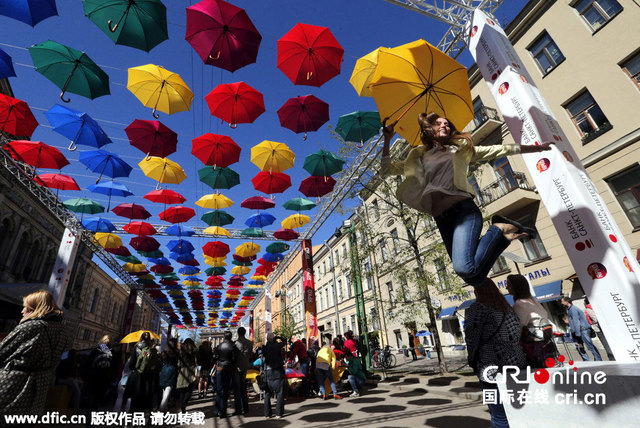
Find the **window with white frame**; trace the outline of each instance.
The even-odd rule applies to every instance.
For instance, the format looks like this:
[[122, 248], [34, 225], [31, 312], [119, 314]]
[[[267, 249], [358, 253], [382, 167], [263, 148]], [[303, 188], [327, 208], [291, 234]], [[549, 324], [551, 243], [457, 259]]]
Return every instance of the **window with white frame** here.
[[335, 265], [339, 265], [340, 261], [340, 255], [338, 250], [336, 249], [334, 252], [334, 263]]
[[373, 200], [371, 204], [374, 219], [377, 220], [380, 218], [380, 209], [377, 200]]
[[564, 61], [565, 57], [560, 50], [549, 34], [545, 31], [528, 49], [543, 73], [544, 74], [548, 73]]
[[341, 249], [342, 247], [342, 254], [343, 258], [346, 258], [347, 256], [347, 247], [346, 243], [343, 243]]
[[393, 249], [394, 253], [397, 254], [400, 252], [400, 244], [398, 235], [398, 231], [395, 227], [390, 233], [391, 234]]
[[583, 139], [583, 142], [588, 142], [585, 139], [599, 131], [607, 129], [611, 127], [610, 123], [592, 96], [589, 91], [584, 91], [574, 99], [566, 104], [565, 107], [578, 131]]
[[438, 280], [440, 286], [440, 290], [444, 291], [447, 287], [447, 278], [446, 267], [444, 261], [441, 259], [436, 259], [434, 262], [436, 268], [436, 272]]
[[640, 50], [633, 55], [629, 58], [621, 63], [620, 65], [623, 71], [628, 75], [638, 88], [640, 88]]
[[530, 227], [536, 231], [534, 240], [528, 236], [524, 236], [520, 241], [524, 249], [527, 259], [534, 261], [546, 258], [548, 254], [540, 236], [535, 227], [535, 217], [531, 213], [516, 220], [523, 224], [530, 225]]
[[380, 241], [379, 245], [380, 245], [381, 256], [383, 261], [388, 261], [389, 257], [388, 249], [387, 248], [386, 243], [386, 239], [382, 238]]
[[365, 262], [364, 267], [364, 271], [366, 278], [366, 290], [371, 290], [373, 287], [373, 279], [371, 267], [369, 263], [370, 262]]
[[354, 313], [350, 317], [350, 323], [351, 327], [350, 330], [351, 330], [355, 333], [353, 334], [359, 335], [359, 330], [357, 327], [356, 317]]
[[637, 164], [623, 171], [606, 180], [613, 192], [627, 217], [635, 229], [640, 227], [640, 165]]
[[498, 258], [494, 264], [491, 269], [491, 273], [495, 275], [496, 274], [502, 273], [510, 270], [509, 269], [509, 268], [505, 257], [501, 254]]
[[353, 288], [350, 274], [347, 274], [345, 277], [345, 283], [347, 294], [347, 298], [352, 298], [353, 294]]
[[317, 298], [317, 306], [318, 306], [317, 310], [318, 312], [322, 312], [323, 308], [322, 301], [322, 290], [317, 290], [316, 294]]
[[393, 285], [391, 281], [390, 281], [386, 283], [387, 288], [389, 297], [389, 301], [392, 308], [393, 306], [394, 308], [396, 300], [395, 293], [393, 287]]
[[337, 280], [337, 289], [338, 301], [341, 302], [344, 298], [344, 294], [342, 280], [343, 279], [339, 278]]
[[576, 10], [594, 31], [600, 28], [618, 14], [623, 9], [619, 2], [615, 0], [578, 0], [572, 5]]

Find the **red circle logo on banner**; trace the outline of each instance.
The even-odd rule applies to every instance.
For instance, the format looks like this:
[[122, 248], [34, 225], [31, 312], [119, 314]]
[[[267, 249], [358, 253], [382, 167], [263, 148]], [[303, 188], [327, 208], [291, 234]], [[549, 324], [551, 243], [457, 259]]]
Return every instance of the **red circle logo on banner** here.
[[499, 87], [498, 91], [500, 95], [506, 94], [505, 93], [508, 91], [509, 87], [509, 83], [507, 82], [503, 82]]
[[589, 275], [594, 279], [601, 279], [605, 277], [607, 273], [607, 270], [605, 266], [600, 263], [595, 262], [589, 265], [587, 269]]
[[539, 172], [543, 172], [549, 169], [550, 165], [550, 163], [549, 159], [545, 158], [541, 158], [536, 164], [536, 167]]
[[477, 26], [473, 26], [471, 29], [470, 33], [470, 37], [474, 37], [477, 32], [478, 28]]

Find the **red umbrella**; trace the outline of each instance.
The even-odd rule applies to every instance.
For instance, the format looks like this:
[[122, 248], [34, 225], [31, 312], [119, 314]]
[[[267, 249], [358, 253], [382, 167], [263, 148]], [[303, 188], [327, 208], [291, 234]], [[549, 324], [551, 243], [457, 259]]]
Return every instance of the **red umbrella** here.
[[105, 248], [106, 251], [112, 254], [125, 257], [131, 256], [131, 254], [127, 247], [121, 246], [122, 247], [112, 248]]
[[241, 202], [241, 207], [251, 209], [267, 209], [275, 207], [276, 203], [267, 198], [260, 196], [253, 196], [255, 197], [250, 197]]
[[244, 10], [222, 0], [205, 0], [186, 8], [187, 28], [185, 38], [191, 45], [205, 63], [228, 70], [232, 72], [244, 66], [255, 62], [262, 37], [253, 24]]
[[235, 82], [237, 83], [220, 84], [205, 97], [205, 99], [210, 109], [211, 114], [229, 123], [232, 128], [236, 127], [238, 123], [251, 123], [265, 111], [263, 95], [252, 87], [243, 82]]
[[175, 280], [167, 279], [163, 279], [159, 281], [162, 284], [166, 286], [178, 285], [178, 282]]
[[172, 190], [166, 189], [160, 189], [158, 190], [154, 190], [146, 194], [144, 198], [152, 202], [158, 203], [169, 204], [177, 204], [185, 202], [187, 200], [180, 194]]
[[254, 255], [254, 256], [243, 257], [238, 255], [239, 254], [233, 254], [233, 259], [240, 262], [250, 262], [256, 260], [257, 256]]
[[131, 203], [122, 203], [112, 209], [112, 212], [116, 215], [131, 219], [137, 219], [144, 220], [152, 216], [143, 206], [137, 204]]
[[230, 248], [227, 244], [220, 241], [212, 241], [205, 244], [202, 248], [203, 251], [207, 256], [215, 258], [224, 256], [230, 252]]
[[298, 23], [277, 42], [278, 50], [277, 66], [294, 84], [314, 86], [319, 87], [327, 81], [339, 74], [344, 51], [328, 28]]
[[37, 184], [60, 190], [80, 190], [80, 189], [76, 181], [71, 177], [66, 175], [60, 174], [52, 174], [48, 173], [46, 174], [41, 174], [37, 176], [33, 179]]
[[329, 120], [329, 105], [323, 101], [312, 95], [308, 95], [291, 98], [277, 111], [281, 126], [285, 127], [296, 133], [300, 133], [304, 132], [304, 140], [307, 140], [307, 132], [312, 131], [316, 131], [325, 123]]
[[263, 266], [268, 266], [266, 267], [270, 268], [277, 265], [278, 262], [269, 262], [261, 258], [257, 260], [257, 264], [258, 263]]
[[299, 237], [299, 233], [292, 229], [283, 229], [281, 228], [274, 232], [274, 234], [273, 234], [276, 239], [290, 241], [288, 240], [293, 240], [298, 238]]
[[136, 251], [143, 252], [149, 252], [154, 251], [159, 249], [160, 245], [158, 241], [151, 237], [143, 236], [139, 236], [131, 239], [130, 244]]
[[195, 211], [191, 208], [186, 207], [182, 206], [174, 206], [176, 207], [171, 207], [163, 211], [159, 214], [160, 219], [172, 223], [178, 223], [185, 222], [195, 216]]
[[192, 260], [181, 261], [177, 262], [184, 265], [191, 266], [198, 266], [199, 264], [199, 262], [195, 259], [190, 259]]
[[262, 275], [266, 276], [270, 274], [270, 273], [274, 270], [264, 265], [261, 265], [257, 267], [255, 271], [255, 275], [259, 275], [262, 276]]
[[267, 194], [281, 193], [291, 186], [291, 181], [289, 176], [285, 173], [265, 171], [261, 171], [251, 180], [256, 190], [261, 191]]
[[149, 269], [153, 272], [159, 274], [163, 274], [170, 273], [174, 271], [173, 267], [169, 265], [154, 265]]
[[15, 136], [22, 136], [31, 137], [38, 123], [26, 102], [0, 93], [0, 132], [6, 132]]
[[217, 167], [226, 167], [234, 163], [238, 162], [241, 149], [230, 137], [216, 134], [207, 133], [192, 140], [192, 149], [191, 153], [199, 159], [206, 165]]
[[159, 121], [137, 119], [124, 129], [129, 139], [131, 145], [139, 149], [148, 156], [166, 157], [176, 151], [177, 139], [177, 134]]
[[65, 156], [56, 148], [38, 141], [19, 140], [15, 140], [3, 146], [5, 150], [9, 150], [13, 158], [24, 162], [36, 168], [43, 168], [60, 169], [69, 164]]
[[336, 181], [330, 176], [326, 177], [322, 176], [310, 176], [303, 180], [300, 185], [299, 190], [301, 192], [308, 197], [320, 197], [332, 191], [336, 183]]
[[128, 233], [139, 235], [143, 235], [145, 236], [157, 234], [157, 230], [150, 224], [142, 221], [135, 221], [123, 226], [123, 229]]
[[300, 378], [304, 378], [307, 376], [306, 375], [299, 371], [291, 368], [286, 368], [285, 371], [285, 378], [287, 379]]

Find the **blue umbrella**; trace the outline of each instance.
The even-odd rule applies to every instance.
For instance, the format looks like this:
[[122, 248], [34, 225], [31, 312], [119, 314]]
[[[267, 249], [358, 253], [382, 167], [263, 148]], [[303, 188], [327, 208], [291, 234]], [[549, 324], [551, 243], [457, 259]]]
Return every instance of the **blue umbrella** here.
[[266, 213], [259, 213], [251, 216], [244, 222], [249, 227], [262, 227], [270, 225], [275, 221], [275, 217], [273, 215]]
[[75, 150], [74, 144], [80, 144], [99, 148], [106, 144], [113, 143], [112, 142], [96, 121], [87, 114], [73, 109], [56, 104], [55, 106], [48, 110], [45, 114], [54, 130], [64, 136], [72, 140], [69, 146], [69, 150]]
[[109, 233], [117, 229], [109, 220], [98, 217], [91, 217], [82, 221], [83, 226], [88, 230], [94, 232], [98, 232]]
[[190, 253], [194, 251], [194, 246], [188, 241], [181, 239], [176, 240], [172, 240], [167, 243], [167, 247], [171, 252], [181, 254]]
[[248, 284], [253, 285], [260, 285], [264, 284], [264, 281], [256, 280], [252, 280], [248, 281]]
[[82, 163], [93, 172], [100, 173], [100, 175], [96, 183], [100, 181], [102, 175], [106, 175], [112, 178], [119, 177], [128, 177], [132, 169], [132, 167], [124, 161], [117, 155], [103, 150], [93, 150], [93, 151], [80, 152], [79, 161]]
[[190, 228], [187, 226], [176, 224], [175, 224], [165, 229], [165, 233], [168, 235], [175, 236], [179, 236], [177, 237], [184, 236], [189, 237], [195, 235], [195, 231], [194, 231]]
[[11, 57], [7, 54], [0, 48], [0, 79], [11, 77], [15, 77], [16, 76]]
[[148, 261], [154, 264], [159, 265], [171, 265], [171, 263], [167, 258], [163, 257], [159, 258], [148, 258]]
[[181, 274], [191, 275], [193, 274], [197, 274], [201, 272], [200, 268], [193, 266], [185, 266], [181, 268], [180, 268], [178, 272]]
[[58, 15], [56, 7], [55, 0], [9, 0], [0, 2], [0, 14], [20, 21], [32, 26], [49, 17]]
[[175, 260], [178, 262], [187, 262], [192, 260], [196, 258], [194, 256], [192, 253], [188, 253], [180, 254], [182, 253], [171, 252], [169, 256], [170, 258]]
[[134, 194], [123, 184], [113, 181], [108, 181], [100, 183], [94, 184], [87, 187], [88, 190], [92, 192], [97, 193], [108, 195], [109, 198], [107, 210], [108, 212], [110, 208], [110, 200], [112, 196], [116, 196], [127, 197]]
[[202, 279], [196, 276], [188, 276], [184, 278], [184, 280], [193, 281], [197, 281], [201, 282], [202, 280]]
[[284, 255], [280, 253], [267, 253], [263, 254], [262, 259], [268, 262], [278, 262], [284, 259]]

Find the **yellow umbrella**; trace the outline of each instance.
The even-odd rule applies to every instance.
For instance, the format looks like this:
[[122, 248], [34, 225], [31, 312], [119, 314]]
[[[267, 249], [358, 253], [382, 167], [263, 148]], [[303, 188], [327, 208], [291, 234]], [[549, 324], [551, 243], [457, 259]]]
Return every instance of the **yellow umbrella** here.
[[217, 194], [209, 194], [205, 195], [195, 202], [198, 206], [209, 209], [221, 209], [229, 207], [235, 203], [232, 200], [222, 194], [215, 193]]
[[267, 277], [263, 275], [255, 275], [250, 278], [253, 280], [267, 281]]
[[156, 110], [169, 114], [189, 110], [193, 97], [193, 93], [179, 75], [154, 64], [149, 64], [141, 66], [129, 68], [127, 88], [147, 107], [153, 108], [153, 117], [159, 118]]
[[146, 275], [142, 275], [137, 278], [140, 279], [149, 279], [154, 280], [156, 279], [153, 275], [149, 274], [144, 274]]
[[129, 273], [134, 273], [141, 272], [147, 270], [147, 268], [145, 264], [139, 263], [133, 264], [135, 263], [125, 263], [123, 266], [123, 270], [124, 270]]
[[181, 283], [187, 286], [197, 286], [201, 284], [201, 283], [202, 282], [198, 281], [185, 280]]
[[118, 248], [122, 246], [122, 242], [120, 237], [114, 234], [110, 233], [105, 233], [99, 232], [95, 233], [94, 237], [97, 242], [106, 249]]
[[281, 172], [294, 166], [295, 154], [285, 144], [266, 140], [251, 148], [251, 161], [263, 171]]
[[246, 373], [246, 379], [252, 381], [250, 382], [254, 382], [259, 373], [259, 370], [249, 369]]
[[139, 342], [142, 335], [142, 334], [146, 332], [150, 334], [151, 339], [153, 339], [160, 340], [160, 336], [157, 334], [151, 331], [147, 330], [140, 330], [128, 334], [119, 342], [122, 343], [134, 343]]
[[138, 164], [146, 176], [158, 181], [158, 187], [160, 183], [165, 183], [178, 184], [187, 178], [185, 172], [179, 164], [166, 158], [155, 157], [151, 156], [144, 159]]
[[203, 233], [208, 234], [215, 235], [230, 236], [230, 232], [224, 228], [217, 226], [210, 226], [203, 230]]
[[353, 71], [349, 81], [355, 89], [359, 96], [364, 96], [371, 97], [373, 96], [368, 87], [378, 64], [378, 54], [381, 49], [386, 49], [381, 47], [371, 52], [357, 60]]
[[212, 258], [205, 255], [204, 256], [204, 260], [207, 265], [215, 267], [222, 267], [227, 266], [225, 259], [225, 257]]
[[293, 214], [282, 220], [281, 224], [283, 228], [288, 229], [293, 229], [301, 227], [307, 224], [310, 220], [308, 216], [304, 215], [297, 213], [299, 214]]
[[391, 122], [398, 121], [394, 129], [412, 145], [416, 146], [421, 144], [420, 135], [420, 126], [417, 119], [419, 114], [434, 112], [449, 119], [459, 129], [463, 129], [474, 116], [473, 107], [466, 68], [425, 41], [419, 40], [391, 49], [380, 49], [378, 56], [378, 65], [369, 86], [379, 111], [381, 118], [389, 117]]
[[235, 252], [235, 253], [241, 257], [248, 257], [256, 255], [260, 250], [260, 245], [256, 244], [252, 242], [248, 242], [248, 243], [241, 244], [240, 246], [236, 247]]
[[251, 271], [251, 268], [247, 266], [234, 266], [236, 267], [232, 268], [231, 273], [232, 273], [236, 275], [243, 275]]

